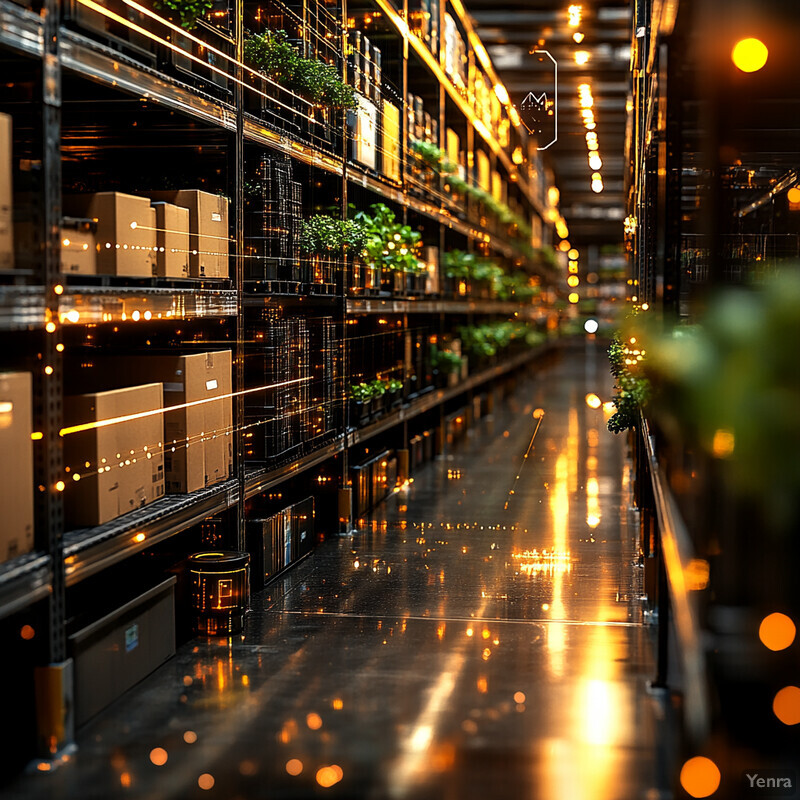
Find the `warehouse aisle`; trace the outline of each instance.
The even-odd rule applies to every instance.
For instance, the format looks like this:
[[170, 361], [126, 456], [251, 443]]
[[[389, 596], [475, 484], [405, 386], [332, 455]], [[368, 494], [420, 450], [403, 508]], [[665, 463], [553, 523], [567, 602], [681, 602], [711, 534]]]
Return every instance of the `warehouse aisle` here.
[[644, 687], [653, 670], [647, 631], [640, 624], [634, 532], [625, 525], [628, 485], [623, 440], [606, 432], [603, 411], [587, 405], [586, 393], [610, 396], [604, 356], [574, 351], [519, 388], [493, 419], [482, 420], [448, 457], [422, 468], [409, 489], [394, 496], [380, 516], [353, 537], [331, 541], [255, 602], [244, 641], [227, 644], [199, 642], [184, 648], [154, 676], [109, 709], [80, 734], [77, 756], [54, 774], [27, 777], [11, 788], [13, 797], [290, 798], [325, 796], [348, 798], [505, 798], [627, 800], [656, 796], [658, 710]]

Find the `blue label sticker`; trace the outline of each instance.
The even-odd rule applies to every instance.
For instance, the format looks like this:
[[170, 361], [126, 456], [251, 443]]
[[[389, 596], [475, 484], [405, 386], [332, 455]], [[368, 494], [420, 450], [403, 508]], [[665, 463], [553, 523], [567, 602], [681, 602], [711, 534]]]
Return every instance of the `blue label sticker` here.
[[139, 637], [138, 624], [134, 624], [125, 630], [125, 644], [126, 652], [130, 652], [138, 646], [139, 642]]

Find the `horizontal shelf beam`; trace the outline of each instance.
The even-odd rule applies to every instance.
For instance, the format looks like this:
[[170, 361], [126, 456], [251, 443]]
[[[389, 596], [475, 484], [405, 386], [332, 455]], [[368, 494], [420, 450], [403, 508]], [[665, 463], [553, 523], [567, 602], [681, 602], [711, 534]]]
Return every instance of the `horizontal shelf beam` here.
[[11, 615], [44, 598], [51, 592], [52, 569], [50, 556], [40, 553], [29, 553], [12, 559], [0, 565], [0, 618]]
[[238, 497], [238, 484], [235, 479], [186, 495], [169, 496], [100, 526], [68, 532], [64, 537], [64, 546], [67, 586], [72, 585], [156, 543], [164, 540], [236, 504]]

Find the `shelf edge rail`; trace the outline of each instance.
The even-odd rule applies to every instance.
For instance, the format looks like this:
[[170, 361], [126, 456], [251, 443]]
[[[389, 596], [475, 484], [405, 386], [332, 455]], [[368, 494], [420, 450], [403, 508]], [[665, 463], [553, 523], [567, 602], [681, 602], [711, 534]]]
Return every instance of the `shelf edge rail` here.
[[657, 677], [653, 684], [655, 688], [668, 688], [668, 665], [670, 661], [670, 642], [674, 641], [677, 647], [676, 660], [681, 672], [681, 692], [684, 697], [683, 716], [686, 733], [694, 743], [701, 743], [707, 739], [711, 728], [711, 706], [704, 648], [707, 637], [702, 627], [699, 606], [700, 591], [706, 584], [698, 585], [692, 576], [697, 563], [691, 538], [665, 474], [658, 462], [654, 437], [647, 420], [640, 413], [639, 428], [647, 470], [652, 486], [652, 500], [657, 526], [656, 552], [658, 575], [658, 587], [656, 604], [658, 611]]

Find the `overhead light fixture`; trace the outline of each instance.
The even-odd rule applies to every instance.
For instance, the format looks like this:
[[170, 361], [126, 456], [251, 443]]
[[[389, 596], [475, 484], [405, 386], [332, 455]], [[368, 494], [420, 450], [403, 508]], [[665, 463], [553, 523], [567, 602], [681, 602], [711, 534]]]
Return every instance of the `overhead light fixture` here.
[[592, 180], [591, 187], [592, 191], [597, 194], [602, 193], [603, 189], [604, 189], [604, 185], [601, 179]]
[[583, 33], [581, 32], [575, 32], [572, 37], [575, 43], [579, 44], [583, 41], [585, 37]]
[[588, 63], [590, 56], [590, 52], [583, 50], [579, 50], [574, 53], [574, 58], [577, 65], [582, 66]]
[[603, 165], [602, 161], [599, 155], [595, 152], [589, 156], [589, 165], [591, 169], [596, 170], [600, 170]]

